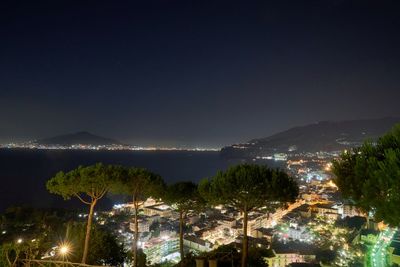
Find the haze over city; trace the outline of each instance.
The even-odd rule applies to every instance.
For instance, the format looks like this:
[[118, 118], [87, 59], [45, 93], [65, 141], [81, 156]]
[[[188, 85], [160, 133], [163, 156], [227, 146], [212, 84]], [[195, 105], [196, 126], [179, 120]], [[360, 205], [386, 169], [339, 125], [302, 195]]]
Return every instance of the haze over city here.
[[200, 1], [137, 1], [129, 2], [105, 1], [95, 3], [62, 1], [5, 1], [0, 4], [0, 142], [6, 142], [42, 138], [84, 130], [136, 145], [185, 146], [219, 147], [266, 136], [296, 126], [323, 120], [342, 120], [391, 116], [399, 116], [400, 83], [399, 66], [400, 55], [399, 12], [399, 1], [353, 1], [329, 0], [325, 1]]

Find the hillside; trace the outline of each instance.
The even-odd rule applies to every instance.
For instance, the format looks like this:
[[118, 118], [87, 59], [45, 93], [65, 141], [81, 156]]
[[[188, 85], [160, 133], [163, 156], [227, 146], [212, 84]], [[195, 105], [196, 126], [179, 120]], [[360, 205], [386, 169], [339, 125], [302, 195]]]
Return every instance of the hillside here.
[[75, 133], [57, 136], [53, 137], [44, 139], [42, 139], [35, 142], [42, 145], [58, 145], [67, 146], [80, 144], [83, 145], [95, 145], [97, 146], [102, 145], [106, 145], [121, 144], [120, 142], [112, 139], [94, 135], [88, 132], [79, 132]]
[[238, 144], [226, 147], [221, 150], [222, 156], [226, 158], [250, 158], [256, 156], [267, 156], [276, 153], [301, 152], [334, 151], [339, 151], [351, 147], [357, 146], [367, 139], [376, 139], [392, 128], [395, 124], [400, 122], [400, 118], [384, 118], [380, 119], [357, 120], [345, 121], [324, 121], [304, 126], [296, 127], [290, 129], [265, 138], [254, 139], [244, 144]]

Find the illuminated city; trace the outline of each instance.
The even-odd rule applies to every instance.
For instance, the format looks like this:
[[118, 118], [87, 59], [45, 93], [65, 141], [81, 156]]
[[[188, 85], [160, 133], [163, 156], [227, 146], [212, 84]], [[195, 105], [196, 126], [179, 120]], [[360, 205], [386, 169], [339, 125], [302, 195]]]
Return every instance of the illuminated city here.
[[77, 1], [3, 0], [0, 6], [0, 267], [400, 267], [400, 0], [213, 0]]

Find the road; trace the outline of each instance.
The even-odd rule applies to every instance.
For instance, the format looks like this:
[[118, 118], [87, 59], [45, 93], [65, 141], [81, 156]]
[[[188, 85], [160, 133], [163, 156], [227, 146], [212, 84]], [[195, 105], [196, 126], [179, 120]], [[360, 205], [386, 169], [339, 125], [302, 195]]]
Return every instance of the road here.
[[387, 228], [387, 229], [380, 233], [378, 237], [377, 241], [373, 247], [369, 256], [370, 258], [370, 266], [375, 267], [386, 267], [388, 266], [387, 261], [387, 250], [394, 235], [396, 231], [396, 229]]

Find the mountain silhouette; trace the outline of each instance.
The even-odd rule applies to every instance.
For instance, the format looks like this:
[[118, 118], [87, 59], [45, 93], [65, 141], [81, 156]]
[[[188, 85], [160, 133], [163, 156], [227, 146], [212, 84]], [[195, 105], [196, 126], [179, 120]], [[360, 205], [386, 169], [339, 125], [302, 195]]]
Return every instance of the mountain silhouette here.
[[68, 146], [81, 144], [82, 145], [97, 145], [95, 146], [104, 145], [121, 145], [122, 143], [116, 140], [95, 135], [85, 131], [81, 131], [76, 133], [61, 135], [49, 138], [41, 139], [35, 142], [42, 145], [57, 145]]
[[361, 145], [366, 139], [374, 140], [381, 136], [392, 128], [396, 123], [400, 123], [400, 118], [388, 117], [387, 118], [341, 121], [323, 121], [316, 123], [292, 128], [265, 138], [254, 139], [245, 143], [224, 147], [221, 151], [222, 156], [226, 158], [252, 158], [256, 156], [267, 156], [276, 153], [299, 153], [325, 151], [340, 151], [349, 148]]

